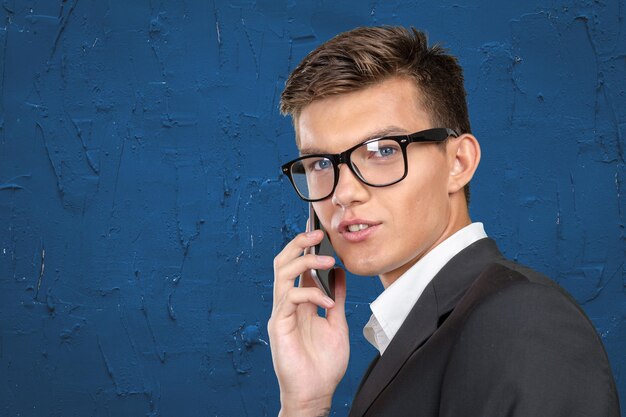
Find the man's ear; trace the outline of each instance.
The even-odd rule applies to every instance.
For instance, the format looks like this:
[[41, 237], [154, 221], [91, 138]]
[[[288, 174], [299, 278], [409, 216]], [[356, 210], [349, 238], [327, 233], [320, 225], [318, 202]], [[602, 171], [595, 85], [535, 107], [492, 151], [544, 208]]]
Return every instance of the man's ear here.
[[480, 162], [481, 153], [480, 146], [476, 138], [471, 134], [463, 134], [457, 138], [450, 139], [447, 145], [446, 152], [448, 157], [450, 170], [448, 180], [448, 193], [451, 194], [463, 189], [464, 186], [469, 183]]

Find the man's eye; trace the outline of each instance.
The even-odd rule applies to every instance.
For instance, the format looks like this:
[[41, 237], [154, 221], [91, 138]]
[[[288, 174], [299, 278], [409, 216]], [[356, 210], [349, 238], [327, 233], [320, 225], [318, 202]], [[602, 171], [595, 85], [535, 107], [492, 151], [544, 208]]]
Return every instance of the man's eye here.
[[383, 147], [379, 149], [378, 153], [383, 157], [388, 157], [393, 155], [397, 150], [391, 147]]
[[330, 160], [326, 158], [324, 158], [313, 161], [310, 166], [310, 170], [319, 171], [326, 170], [332, 167], [332, 164]]
[[370, 156], [371, 158], [386, 159], [392, 157], [397, 154], [398, 150], [396, 147], [389, 146], [379, 147], [376, 151], [372, 151], [370, 152]]

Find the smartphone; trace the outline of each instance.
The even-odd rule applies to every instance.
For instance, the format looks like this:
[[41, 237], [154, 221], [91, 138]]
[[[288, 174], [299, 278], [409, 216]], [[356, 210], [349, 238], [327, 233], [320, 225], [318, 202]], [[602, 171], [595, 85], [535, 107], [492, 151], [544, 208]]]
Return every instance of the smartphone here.
[[[334, 256], [334, 251], [330, 241], [326, 232], [323, 228], [314, 210], [312, 203], [309, 203], [309, 231], [320, 229], [324, 232], [324, 236], [320, 243], [309, 248], [307, 252], [315, 255]], [[316, 285], [329, 297], [334, 300], [335, 299], [334, 288], [335, 290], [334, 272], [333, 268], [328, 270], [316, 269], [310, 269], [310, 274]]]

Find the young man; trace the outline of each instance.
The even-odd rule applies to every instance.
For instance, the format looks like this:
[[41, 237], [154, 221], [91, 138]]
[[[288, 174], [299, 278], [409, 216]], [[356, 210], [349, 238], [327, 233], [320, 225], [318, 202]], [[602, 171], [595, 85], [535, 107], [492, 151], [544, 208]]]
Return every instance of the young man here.
[[[312, 204], [339, 258], [352, 274], [379, 276], [386, 290], [371, 304], [372, 314], [363, 334], [380, 352], [365, 374], [351, 407], [350, 416], [619, 416], [618, 398], [606, 354], [591, 322], [567, 294], [546, 277], [504, 259], [479, 223], [471, 223], [468, 212], [469, 183], [480, 161], [480, 146], [470, 130], [461, 69], [456, 59], [438, 47], [428, 47], [424, 33], [393, 27], [357, 29], [337, 36], [308, 55], [290, 76], [282, 96], [281, 111], [292, 116], [301, 157], [285, 165], [286, 172], [301, 197]], [[327, 416], [335, 389], [345, 373], [349, 356], [348, 328], [344, 308], [346, 294], [345, 273], [335, 268], [335, 301], [311, 284], [308, 270], [333, 268], [334, 258], [302, 254], [305, 249], [320, 242], [324, 233], [317, 229], [297, 236], [275, 257], [274, 307], [268, 326], [274, 365], [280, 386], [281, 416]], [[328, 310], [325, 318], [317, 314], [318, 306]], [[294, 287], [295, 280], [301, 276], [301, 285]]]

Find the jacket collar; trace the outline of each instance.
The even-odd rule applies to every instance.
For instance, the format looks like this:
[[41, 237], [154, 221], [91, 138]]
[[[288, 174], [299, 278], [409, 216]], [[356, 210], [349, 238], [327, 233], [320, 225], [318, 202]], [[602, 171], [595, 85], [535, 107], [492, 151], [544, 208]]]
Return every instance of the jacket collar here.
[[349, 417], [362, 416], [384, 388], [388, 385], [401, 368], [411, 354], [416, 350], [434, 333], [438, 326], [440, 318], [451, 311], [481, 272], [493, 261], [502, 257], [494, 241], [488, 237], [475, 242], [460, 252], [447, 263], [435, 276], [419, 298], [382, 357], [376, 359], [366, 374], [354, 399]]

